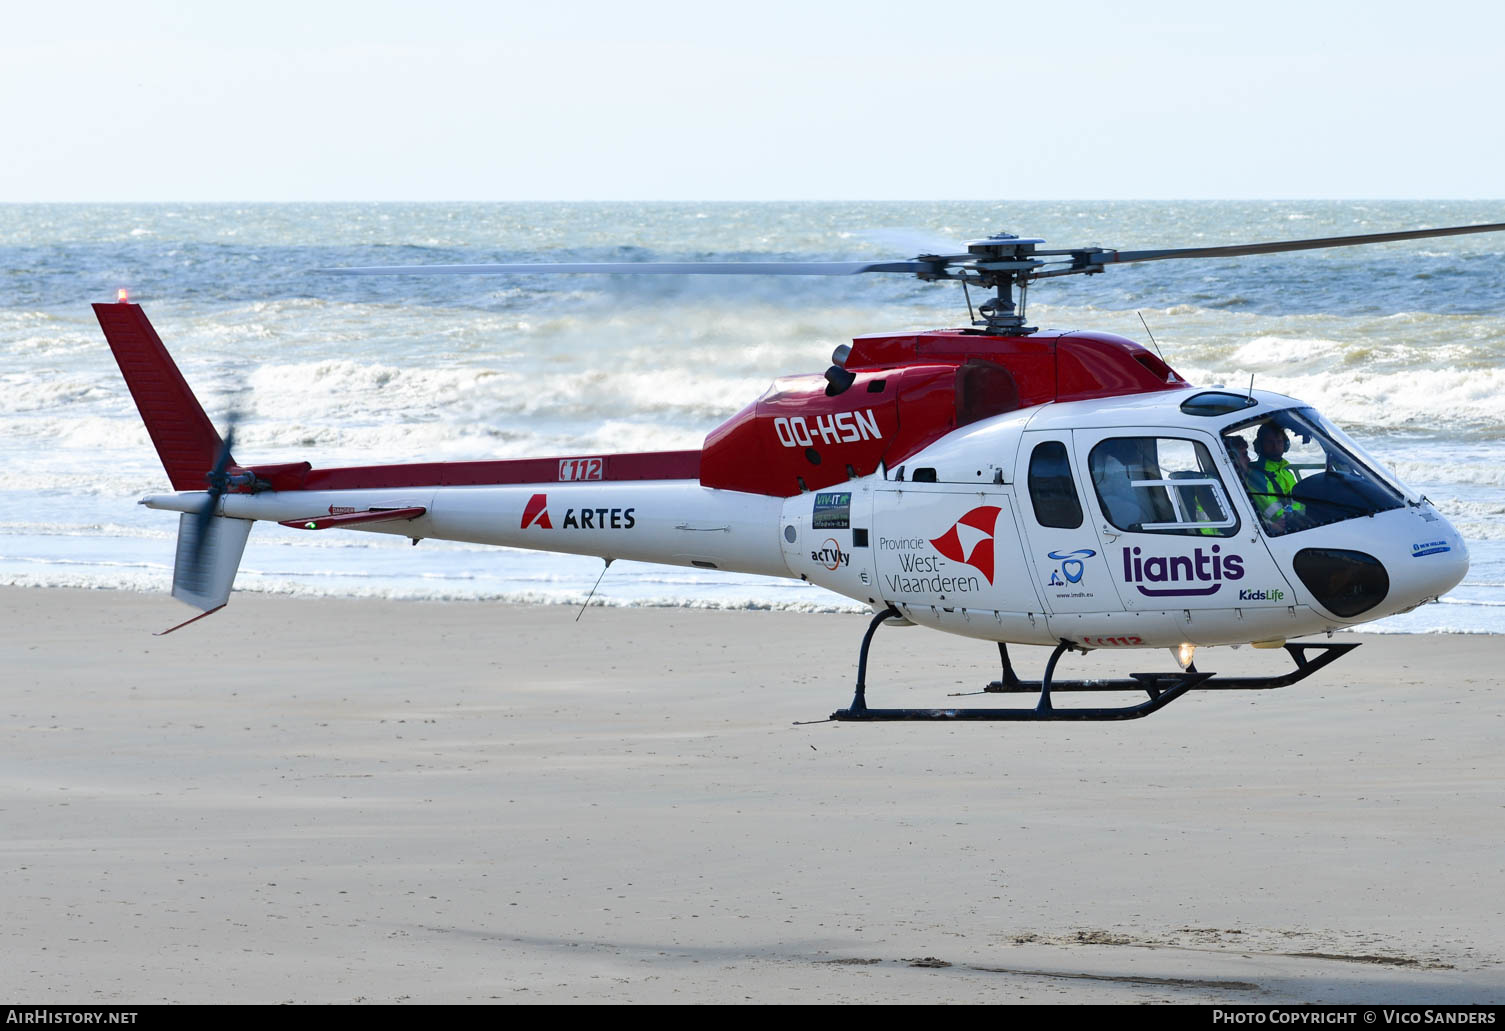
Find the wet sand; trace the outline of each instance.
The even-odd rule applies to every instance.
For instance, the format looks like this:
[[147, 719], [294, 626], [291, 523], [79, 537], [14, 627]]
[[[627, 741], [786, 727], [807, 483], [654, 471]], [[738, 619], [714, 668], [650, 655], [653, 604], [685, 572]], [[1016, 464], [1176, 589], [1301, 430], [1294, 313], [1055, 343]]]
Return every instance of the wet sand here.
[[[793, 724], [847, 705], [864, 617], [655, 609], [574, 608], [307, 600], [238, 594], [224, 612], [163, 639], [150, 634], [185, 616], [171, 599], [118, 592], [0, 588], [0, 698], [5, 716], [0, 782], [3, 994], [29, 1002], [1056, 1002], [1505, 1002], [1505, 686], [1505, 647], [1496, 636], [1379, 636], [1307, 682], [1276, 691], [1190, 695], [1144, 721], [1092, 724]], [[940, 705], [996, 676], [996, 653], [987, 645], [914, 628], [880, 631], [873, 650], [871, 705]], [[1064, 661], [1065, 676], [1168, 668], [1165, 652], [1097, 653]], [[1284, 653], [1215, 649], [1197, 656], [1203, 670], [1275, 672]], [[1045, 650], [1017, 649], [1020, 671], [1038, 676]]]

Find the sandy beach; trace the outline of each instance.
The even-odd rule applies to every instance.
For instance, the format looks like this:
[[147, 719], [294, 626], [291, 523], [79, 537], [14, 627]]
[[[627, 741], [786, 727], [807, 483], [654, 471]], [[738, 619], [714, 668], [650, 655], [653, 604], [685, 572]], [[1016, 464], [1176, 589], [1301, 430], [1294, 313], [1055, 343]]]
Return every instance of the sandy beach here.
[[[238, 594], [224, 612], [164, 639], [151, 635], [185, 616], [171, 599], [123, 592], [0, 588], [0, 698], [5, 716], [0, 801], [4, 824], [0, 992], [15, 1002], [229, 1002], [1505, 1002], [1502, 641], [1491, 636], [1379, 636], [1307, 682], [1279, 691], [1192, 695], [1145, 721], [1100, 724], [806, 725], [848, 704], [863, 616], [650, 609], [575, 608], [314, 600]], [[869, 697], [873, 705], [936, 705], [997, 675], [991, 647], [915, 628], [878, 634]], [[1166, 668], [1167, 654], [1075, 656], [1064, 676]], [[1219, 648], [1197, 656], [1203, 670], [1274, 672], [1283, 654]], [[1045, 650], [1018, 650], [1020, 671], [1038, 677]]]

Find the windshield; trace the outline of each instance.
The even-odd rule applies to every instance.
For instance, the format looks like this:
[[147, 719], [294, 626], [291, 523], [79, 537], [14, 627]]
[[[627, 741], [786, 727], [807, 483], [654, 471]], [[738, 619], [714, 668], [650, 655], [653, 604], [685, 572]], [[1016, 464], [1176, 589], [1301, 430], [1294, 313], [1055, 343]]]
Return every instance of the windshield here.
[[1404, 506], [1405, 498], [1399, 487], [1375, 471], [1326, 431], [1320, 416], [1311, 409], [1291, 409], [1225, 430], [1222, 437], [1230, 459], [1243, 480], [1253, 507], [1267, 533], [1274, 537]]

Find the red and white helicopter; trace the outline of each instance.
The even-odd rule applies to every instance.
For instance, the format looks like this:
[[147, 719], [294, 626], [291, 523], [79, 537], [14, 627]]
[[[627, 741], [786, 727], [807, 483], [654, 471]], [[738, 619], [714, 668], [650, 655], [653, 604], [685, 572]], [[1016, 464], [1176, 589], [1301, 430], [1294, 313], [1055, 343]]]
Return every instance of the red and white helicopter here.
[[[1226, 257], [1505, 230], [1504, 223], [1306, 240], [1164, 250], [1042, 249], [1043, 241], [1004, 234], [967, 244], [965, 252], [885, 262], [670, 263], [421, 266], [326, 270], [348, 274], [537, 274], [542, 273], [828, 275], [898, 273], [996, 291], [966, 328], [860, 337], [838, 349], [825, 373], [779, 377], [763, 396], [709, 433], [701, 450], [323, 469], [309, 462], [243, 466], [232, 457], [233, 429], [219, 436], [138, 305], [122, 301], [93, 306], [177, 494], [144, 497], [146, 507], [181, 512], [172, 594], [208, 614], [226, 604], [252, 523], [267, 520], [302, 531], [340, 529], [440, 539], [799, 578], [867, 604], [875, 613], [860, 646], [855, 699], [838, 720], [1099, 720], [1144, 717], [1192, 689], [1267, 689], [1295, 683], [1357, 645], [1288, 641], [1410, 610], [1454, 588], [1469, 568], [1465, 543], [1446, 519], [1310, 406], [1274, 392], [1193, 387], [1149, 349], [1105, 333], [1040, 331], [1024, 323], [1024, 292], [1037, 280], [1151, 260]], [[1038, 694], [1032, 707], [880, 709], [865, 704], [866, 665], [873, 634], [883, 624], [923, 626], [998, 643], [1004, 675], [986, 690]], [[1057, 681], [1056, 664], [1068, 650], [1166, 648], [1178, 651], [1180, 669], [1121, 680]], [[1218, 678], [1191, 663], [1195, 646], [1284, 646], [1296, 669], [1274, 677]], [[1051, 695], [1063, 691], [1142, 691], [1146, 700], [1107, 708], [1056, 708]], [[1008, 643], [1053, 647], [1041, 681], [1020, 681], [1009, 662]]]

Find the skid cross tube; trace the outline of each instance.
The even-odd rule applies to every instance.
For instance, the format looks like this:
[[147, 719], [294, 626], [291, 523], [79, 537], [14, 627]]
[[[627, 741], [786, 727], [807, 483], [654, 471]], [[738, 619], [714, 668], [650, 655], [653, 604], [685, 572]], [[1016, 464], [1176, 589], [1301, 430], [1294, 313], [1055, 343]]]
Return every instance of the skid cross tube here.
[[[1284, 649], [1296, 664], [1296, 669], [1284, 674], [1259, 677], [1220, 677], [1197, 685], [1202, 690], [1255, 690], [1280, 688], [1299, 682], [1357, 647], [1360, 643], [1297, 642], [1284, 645]], [[1127, 691], [1145, 689], [1175, 682], [1179, 674], [1142, 674], [1131, 674], [1132, 679], [1094, 679], [1051, 682], [1051, 691]], [[1041, 690], [1041, 681], [1022, 681], [1014, 675], [1011, 666], [1005, 666], [1004, 680], [990, 682], [983, 690], [987, 693], [1034, 693]], [[1309, 660], [1306, 653], [1310, 650], [1320, 650], [1321, 654]], [[1189, 667], [1187, 672], [1195, 672], [1194, 667]]]
[[[1022, 681], [1015, 675], [1005, 644], [999, 644], [1004, 680], [990, 684], [986, 690], [997, 693], [1036, 693], [1040, 696], [1034, 708], [868, 708], [865, 695], [868, 656], [874, 635], [884, 621], [901, 614], [892, 605], [873, 617], [864, 636], [859, 655], [856, 690], [851, 707], [831, 713], [833, 721], [1102, 721], [1138, 719], [1157, 711], [1193, 689], [1272, 689], [1296, 683], [1357, 647], [1357, 643], [1320, 643], [1298, 642], [1284, 646], [1297, 668], [1286, 674], [1263, 677], [1231, 677], [1218, 681], [1215, 673], [1197, 671], [1194, 666], [1180, 672], [1131, 674], [1129, 679], [1055, 681], [1054, 674], [1060, 658], [1068, 651], [1085, 650], [1064, 639], [1053, 650], [1041, 681]], [[1126, 706], [1058, 709], [1053, 706], [1052, 691], [1144, 691], [1149, 698], [1141, 703]], [[1321, 654], [1309, 660], [1307, 652], [1320, 649]]]

